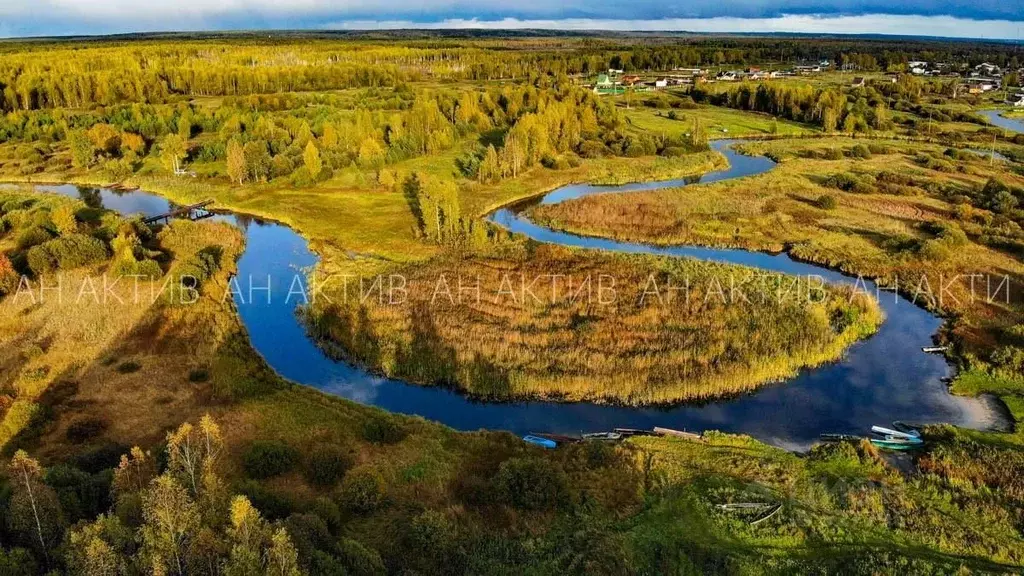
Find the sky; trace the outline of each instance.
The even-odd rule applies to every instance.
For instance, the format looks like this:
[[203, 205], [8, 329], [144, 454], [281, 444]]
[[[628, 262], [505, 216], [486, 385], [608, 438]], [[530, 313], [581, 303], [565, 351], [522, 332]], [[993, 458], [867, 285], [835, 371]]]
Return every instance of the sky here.
[[562, 30], [668, 30], [702, 32], [787, 32], [853, 34], [891, 34], [1020, 40], [1024, 31], [1024, 0], [553, 0], [321, 0], [0, 0], [0, 37], [169, 31], [288, 29], [484, 28], [538, 28]]

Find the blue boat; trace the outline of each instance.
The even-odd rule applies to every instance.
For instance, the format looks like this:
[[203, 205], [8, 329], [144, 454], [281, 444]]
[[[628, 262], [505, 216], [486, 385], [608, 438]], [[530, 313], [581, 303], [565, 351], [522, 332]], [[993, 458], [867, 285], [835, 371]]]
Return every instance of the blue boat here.
[[530, 435], [523, 436], [523, 440], [529, 443], [549, 449], [554, 449], [558, 445], [554, 441], [544, 438], [538, 436]]

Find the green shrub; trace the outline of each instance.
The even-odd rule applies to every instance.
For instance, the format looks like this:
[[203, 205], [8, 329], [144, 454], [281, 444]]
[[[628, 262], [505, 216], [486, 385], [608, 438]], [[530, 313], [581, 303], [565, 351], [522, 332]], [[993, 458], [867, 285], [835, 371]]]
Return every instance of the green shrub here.
[[587, 140], [580, 144], [579, 151], [580, 155], [584, 158], [598, 158], [604, 156], [608, 151], [607, 147], [602, 142], [594, 140]]
[[27, 263], [32, 273], [38, 277], [56, 270], [58, 266], [56, 258], [51, 253], [44, 245], [36, 245], [29, 249], [26, 256]]
[[350, 574], [354, 576], [384, 576], [387, 572], [383, 561], [379, 553], [365, 546], [358, 541], [343, 537], [338, 544], [338, 554], [343, 564]]
[[557, 466], [543, 459], [525, 457], [527, 458], [512, 458], [502, 463], [494, 480], [496, 496], [499, 501], [520, 509], [533, 510], [552, 509], [566, 504], [569, 500], [568, 483], [565, 473]]
[[243, 469], [250, 478], [263, 479], [274, 477], [291, 471], [299, 461], [300, 455], [296, 449], [282, 442], [260, 440], [252, 443], [245, 451], [242, 456]]
[[183, 262], [176, 268], [176, 273], [182, 285], [189, 288], [198, 289], [220, 269], [220, 250], [214, 247], [205, 248]]
[[68, 270], [106, 260], [109, 256], [106, 245], [101, 241], [93, 237], [81, 234], [72, 234], [52, 240], [42, 245], [52, 255], [60, 269]]
[[825, 186], [849, 192], [866, 194], [875, 192], [874, 186], [849, 173], [838, 173], [830, 176], [823, 182]]
[[314, 448], [307, 462], [305, 476], [310, 483], [321, 487], [330, 487], [335, 485], [344, 475], [350, 464], [350, 459], [347, 453], [339, 446], [324, 444]]
[[253, 505], [269, 520], [282, 519], [287, 517], [296, 510], [296, 504], [285, 495], [272, 490], [260, 482], [251, 479], [242, 482], [239, 488], [239, 492], [248, 498]]
[[377, 444], [394, 444], [403, 440], [407, 435], [406, 431], [394, 418], [384, 415], [369, 419], [363, 426], [363, 437], [368, 441]]
[[831, 210], [835, 209], [838, 205], [836, 198], [832, 195], [828, 194], [824, 194], [819, 196], [815, 202], [815, 205], [819, 208], [826, 210]]
[[870, 158], [872, 154], [868, 147], [863, 144], [858, 144], [853, 146], [849, 154], [853, 157], [865, 159]]
[[828, 160], [840, 160], [844, 159], [844, 155], [842, 150], [838, 148], [826, 148], [822, 153], [822, 158]]
[[383, 503], [385, 486], [384, 480], [376, 470], [369, 468], [357, 468], [347, 474], [340, 489], [340, 503], [343, 508], [358, 513], [365, 514], [375, 510]]
[[117, 366], [117, 371], [122, 374], [127, 374], [134, 373], [140, 370], [142, 366], [138, 363], [133, 361], [127, 361]]
[[44, 243], [52, 239], [52, 234], [44, 228], [37, 226], [29, 228], [21, 233], [17, 238], [16, 245], [19, 250], [25, 250]]
[[932, 239], [922, 243], [919, 251], [921, 256], [925, 259], [935, 262], [940, 262], [948, 259], [951, 254], [951, 248], [945, 243], [938, 239]]

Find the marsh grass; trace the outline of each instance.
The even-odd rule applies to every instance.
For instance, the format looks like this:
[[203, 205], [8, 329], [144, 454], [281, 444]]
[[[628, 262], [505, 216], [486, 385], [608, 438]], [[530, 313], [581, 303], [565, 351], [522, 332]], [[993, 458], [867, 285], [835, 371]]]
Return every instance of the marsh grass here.
[[[829, 292], [820, 302], [796, 293], [784, 294], [785, 276], [764, 274], [747, 268], [694, 261], [635, 256], [601, 255], [543, 245], [531, 248], [530, 257], [522, 261], [476, 257], [433, 260], [429, 265], [400, 268], [408, 287], [408, 301], [393, 306], [368, 292], [329, 292], [331, 305], [322, 300], [306, 316], [313, 333], [332, 344], [333, 352], [387, 375], [423, 384], [455, 387], [475, 396], [504, 400], [532, 397], [573, 401], [583, 400], [643, 405], [702, 399], [740, 393], [794, 374], [797, 369], [837, 359], [850, 343], [873, 332], [882, 318], [874, 300], [840, 290]], [[600, 277], [615, 278], [614, 303], [602, 304], [599, 285]], [[458, 293], [458, 282], [475, 287], [479, 278], [479, 292]], [[590, 278], [590, 297], [572, 298]], [[689, 296], [677, 293], [689, 281]], [[561, 278], [561, 284], [552, 283], [551, 274]], [[667, 288], [670, 284], [678, 288], [674, 295]], [[661, 301], [650, 290], [660, 290]], [[450, 290], [452, 297], [436, 294]]]
[[[25, 290], [0, 298], [0, 364], [5, 367], [0, 386], [7, 399], [0, 426], [0, 443], [7, 450], [46, 439], [46, 453], [60, 453], [70, 449], [65, 441], [69, 425], [84, 419], [103, 423], [92, 442], [130, 442], [132, 437], [149, 440], [157, 439], [184, 414], [193, 414], [213, 399], [230, 400], [267, 388], [264, 364], [249, 351], [244, 332], [231, 307], [222, 303], [212, 290], [218, 284], [224, 287], [243, 244], [239, 231], [227, 225], [174, 222], [155, 237], [153, 247], [171, 255], [165, 264], [172, 279], [178, 267], [201, 251], [215, 245], [222, 254], [221, 265], [195, 305], [180, 306], [171, 297], [160, 296], [166, 281], [144, 282], [117, 281], [108, 261], [32, 279], [33, 292]], [[75, 201], [35, 193], [28, 198], [46, 206]], [[189, 382], [189, 373], [200, 364], [209, 372], [204, 382]], [[39, 285], [60, 286], [60, 291], [38, 292]], [[109, 292], [104, 292], [103, 276], [108, 280]]]

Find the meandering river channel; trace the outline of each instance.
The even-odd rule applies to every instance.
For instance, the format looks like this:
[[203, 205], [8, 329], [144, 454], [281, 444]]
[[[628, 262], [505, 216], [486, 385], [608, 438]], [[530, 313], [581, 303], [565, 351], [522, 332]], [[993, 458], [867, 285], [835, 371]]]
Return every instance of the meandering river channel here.
[[[891, 292], [880, 292], [880, 302], [887, 318], [874, 336], [853, 345], [839, 361], [803, 371], [791, 379], [740, 396], [697, 404], [687, 403], [672, 407], [628, 407], [598, 404], [533, 401], [497, 403], [475, 401], [448, 389], [413, 385], [372, 375], [359, 368], [332, 360], [311, 340], [296, 313], [297, 299], [235, 297], [239, 313], [255, 349], [285, 378], [334, 394], [396, 412], [419, 415], [461, 430], [500, 429], [522, 434], [533, 431], [572, 433], [624, 427], [648, 429], [655, 426], [699, 431], [707, 428], [746, 434], [787, 449], [803, 449], [825, 432], [865, 434], [872, 424], [887, 424], [895, 419], [916, 422], [946, 422], [978, 429], [1005, 426], [1006, 418], [999, 402], [991, 398], [967, 398], [950, 395], [945, 381], [954, 371], [941, 356], [923, 353], [920, 347], [929, 345], [943, 320]], [[540, 241], [592, 249], [715, 260], [797, 275], [818, 275], [831, 283], [853, 283], [852, 277], [776, 254], [685, 246], [663, 247], [575, 235], [543, 228], [524, 217], [521, 203], [515, 208], [502, 208], [490, 216], [492, 222]], [[314, 266], [318, 260], [303, 237], [286, 226], [238, 214], [218, 216], [243, 228], [247, 246], [237, 265], [241, 278], [268, 279], [275, 294], [286, 294], [296, 273]], [[725, 140], [713, 142], [713, 147], [729, 159], [729, 168], [691, 179], [612, 186], [569, 185], [555, 190], [534, 201], [555, 203], [590, 194], [623, 192], [685, 186], [761, 174], [775, 166], [770, 159], [737, 154]], [[70, 185], [36, 185], [37, 190], [66, 195], [124, 213], [161, 214], [172, 206], [165, 198], [140, 191], [127, 192]], [[699, 194], [699, 187], [684, 192]]]

